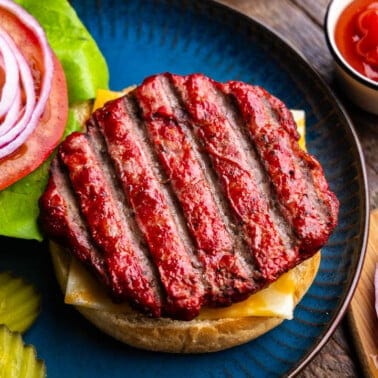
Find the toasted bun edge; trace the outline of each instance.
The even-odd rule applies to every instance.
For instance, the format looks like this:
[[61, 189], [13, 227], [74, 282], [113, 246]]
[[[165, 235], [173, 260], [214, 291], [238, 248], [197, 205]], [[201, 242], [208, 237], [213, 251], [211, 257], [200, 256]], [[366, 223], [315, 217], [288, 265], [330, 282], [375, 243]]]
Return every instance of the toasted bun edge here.
[[[264, 334], [279, 325], [284, 319], [275, 317], [259, 317], [227, 318], [215, 320], [204, 320], [196, 319], [189, 321], [183, 321], [164, 318], [150, 318], [135, 311], [128, 313], [116, 313], [88, 308], [81, 306], [74, 306], [82, 315], [103, 332], [122, 342], [134, 347], [154, 351], [177, 353], [204, 353], [222, 350], [246, 343]], [[294, 300], [296, 305], [310, 287], [316, 275], [320, 262], [320, 251], [293, 269], [294, 273], [295, 287]], [[71, 256], [67, 251], [54, 242], [50, 242], [50, 251], [56, 276], [63, 293], [65, 292], [68, 270]]]

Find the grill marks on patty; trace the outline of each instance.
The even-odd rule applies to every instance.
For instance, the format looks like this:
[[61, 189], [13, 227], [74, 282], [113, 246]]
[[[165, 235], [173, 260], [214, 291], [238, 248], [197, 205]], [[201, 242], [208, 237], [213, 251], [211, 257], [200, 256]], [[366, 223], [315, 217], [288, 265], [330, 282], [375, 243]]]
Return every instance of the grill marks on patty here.
[[239, 256], [234, 253], [233, 240], [226, 227], [216, 203], [195, 150], [195, 145], [193, 141], [188, 135], [187, 125], [188, 121], [180, 110], [179, 105], [164, 77], [160, 77], [156, 80], [147, 81], [136, 90], [136, 99], [141, 108], [145, 125], [151, 141], [155, 147], [157, 155], [167, 174], [170, 179], [170, 183], [181, 207], [188, 227], [189, 232], [194, 241], [196, 253], [203, 269], [203, 276], [206, 287], [206, 300], [215, 305], [227, 305], [237, 298], [244, 298], [252, 291], [254, 283], [251, 279], [247, 268]]
[[[329, 229], [336, 226], [338, 207], [333, 194], [329, 192], [320, 164], [312, 157], [301, 150], [297, 143], [290, 136], [286, 122], [284, 127], [273, 117], [269, 117], [272, 113], [269, 100], [272, 96], [263, 89], [238, 82], [231, 82], [226, 85], [226, 91], [234, 97], [245, 120], [249, 135], [257, 150], [268, 176], [273, 178], [271, 182], [283, 215], [300, 240], [299, 247], [304, 254], [309, 250], [316, 250], [326, 243], [329, 233]], [[277, 107], [278, 119], [287, 119]], [[321, 188], [326, 189], [323, 194]]]
[[152, 316], [167, 316], [179, 319], [193, 319], [203, 305], [222, 306], [245, 298], [278, 278], [281, 274], [313, 254], [325, 243], [336, 224], [338, 202], [329, 190], [319, 163], [298, 147], [296, 127], [289, 111], [283, 103], [260, 88], [237, 82], [220, 84], [200, 74], [184, 76], [165, 74], [150, 77], [126, 97], [109, 102], [93, 114], [86, 134], [73, 133], [60, 147], [52, 166], [48, 187], [41, 199], [41, 219], [48, 236], [66, 246], [82, 261], [91, 267], [116, 298], [129, 300], [132, 305]]
[[240, 135], [236, 134], [227, 115], [229, 111], [221, 91], [212, 80], [201, 75], [194, 75], [184, 82], [181, 77], [175, 76], [173, 80], [181, 95], [187, 110], [191, 116], [193, 131], [200, 140], [212, 160], [214, 168], [222, 184], [224, 192], [234, 212], [235, 217], [242, 223], [242, 230], [250, 251], [257, 263], [259, 270], [268, 282], [274, 281], [281, 274], [291, 268], [298, 254], [298, 250], [285, 245], [270, 214], [269, 207], [269, 201], [258, 182], [256, 176], [260, 177], [264, 175], [259, 164], [253, 164], [249, 162], [247, 151], [243, 150], [240, 141]]
[[164, 192], [159, 182], [154, 174], [141, 145], [142, 142], [135, 130], [138, 126], [130, 116], [126, 106], [127, 100], [110, 103], [106, 112], [96, 112], [94, 118], [96, 122], [89, 125], [89, 131], [98, 126], [105, 139], [108, 151], [122, 186], [124, 192], [135, 214], [137, 223], [146, 241], [152, 260], [157, 268], [166, 297], [166, 305], [165, 312], [178, 317], [187, 317], [186, 312], [191, 313], [201, 307], [203, 300], [203, 289], [199, 270], [193, 267], [191, 253], [185, 246], [182, 240]]
[[66, 143], [62, 144], [59, 153], [59, 157], [67, 170], [72, 187], [78, 201], [80, 211], [86, 224], [94, 244], [102, 253], [109, 277], [111, 289], [116, 297], [122, 299], [130, 298], [136, 305], [156, 316], [160, 315], [161, 302], [156, 290], [149, 279], [149, 275], [143, 273], [148, 267], [143, 262], [141, 251], [133, 241], [129, 228], [117, 203], [117, 199], [107, 178], [104, 169], [92, 148], [89, 135], [76, 133], [69, 136]]

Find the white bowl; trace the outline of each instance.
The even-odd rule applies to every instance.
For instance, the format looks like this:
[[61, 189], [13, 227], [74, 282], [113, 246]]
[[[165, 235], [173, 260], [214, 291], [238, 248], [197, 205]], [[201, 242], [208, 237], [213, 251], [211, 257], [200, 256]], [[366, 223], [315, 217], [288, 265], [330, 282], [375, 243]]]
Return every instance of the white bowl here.
[[325, 17], [325, 24], [324, 24], [326, 40], [331, 53], [333, 55], [336, 65], [336, 76], [344, 94], [354, 103], [361, 108], [371, 113], [378, 115], [378, 84], [377, 82], [362, 75], [349, 64], [341, 54], [335, 42], [335, 27], [341, 13], [352, 0], [332, 0], [329, 4]]

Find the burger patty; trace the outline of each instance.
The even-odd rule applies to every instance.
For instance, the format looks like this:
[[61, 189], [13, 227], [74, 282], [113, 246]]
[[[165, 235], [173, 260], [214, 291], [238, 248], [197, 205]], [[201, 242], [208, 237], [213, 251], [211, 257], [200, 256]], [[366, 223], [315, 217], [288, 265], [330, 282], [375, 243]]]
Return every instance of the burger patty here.
[[197, 316], [202, 306], [225, 306], [244, 299], [274, 281], [282, 274], [317, 252], [327, 241], [337, 222], [338, 201], [329, 188], [320, 165], [315, 158], [299, 147], [296, 126], [291, 114], [283, 103], [262, 88], [235, 81], [219, 83], [201, 74], [182, 76], [166, 73], [147, 78], [133, 91], [95, 111], [87, 123], [87, 133], [72, 133], [60, 146], [51, 166], [51, 172], [47, 188], [40, 200], [40, 219], [47, 236], [66, 247], [96, 274], [117, 301], [128, 301], [139, 310], [153, 317], [163, 316], [189, 320]]

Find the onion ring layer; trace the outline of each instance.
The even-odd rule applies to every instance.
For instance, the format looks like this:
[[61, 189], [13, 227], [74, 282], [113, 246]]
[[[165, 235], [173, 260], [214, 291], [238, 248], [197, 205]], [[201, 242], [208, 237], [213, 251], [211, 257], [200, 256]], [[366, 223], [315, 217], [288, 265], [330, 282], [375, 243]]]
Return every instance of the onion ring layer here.
[[12, 153], [23, 144], [35, 129], [44, 111], [50, 93], [54, 67], [52, 53], [46, 37], [45, 33], [35, 18], [14, 2], [9, 0], [0, 0], [0, 7], [10, 13], [20, 21], [36, 39], [43, 58], [43, 70], [41, 79], [32, 76], [35, 68], [30, 66], [23, 54], [21, 46], [17, 45], [10, 34], [0, 25], [0, 68], [3, 72], [5, 79], [1, 88], [0, 107], [0, 159]]

